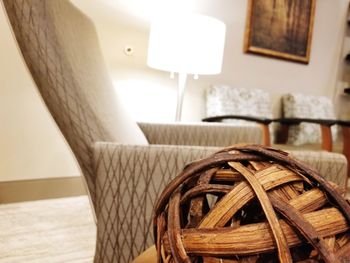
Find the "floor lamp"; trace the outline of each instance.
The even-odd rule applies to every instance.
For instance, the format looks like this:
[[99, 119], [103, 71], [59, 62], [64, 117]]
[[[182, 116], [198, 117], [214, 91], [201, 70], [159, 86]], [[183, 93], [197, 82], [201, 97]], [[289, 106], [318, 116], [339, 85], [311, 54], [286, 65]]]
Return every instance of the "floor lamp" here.
[[189, 74], [193, 74], [196, 79], [200, 75], [204, 75], [219, 74], [221, 71], [225, 37], [226, 28], [224, 23], [217, 19], [198, 14], [175, 15], [168, 15], [152, 20], [149, 39], [147, 64], [152, 68], [171, 72], [171, 74], [178, 73], [178, 92], [176, 116], [176, 121], [181, 121], [182, 106], [187, 76]]

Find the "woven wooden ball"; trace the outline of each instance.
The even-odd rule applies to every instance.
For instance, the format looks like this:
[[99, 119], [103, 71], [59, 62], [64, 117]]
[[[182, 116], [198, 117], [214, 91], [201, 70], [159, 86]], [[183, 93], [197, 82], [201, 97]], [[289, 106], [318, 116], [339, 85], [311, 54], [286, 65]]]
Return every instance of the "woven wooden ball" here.
[[239, 262], [350, 262], [350, 206], [341, 189], [323, 178], [316, 171], [282, 151], [257, 145], [235, 145], [216, 153], [208, 158], [191, 163], [166, 187], [155, 205], [154, 230], [156, 243], [158, 262], [202, 262], [206, 263]]

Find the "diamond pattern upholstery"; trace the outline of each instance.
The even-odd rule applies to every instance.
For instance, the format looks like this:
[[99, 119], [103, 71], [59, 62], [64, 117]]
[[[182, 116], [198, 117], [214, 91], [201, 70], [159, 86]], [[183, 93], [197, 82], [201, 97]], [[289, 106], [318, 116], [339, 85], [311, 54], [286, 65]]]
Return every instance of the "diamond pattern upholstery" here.
[[315, 169], [321, 173], [326, 179], [331, 181], [346, 189], [347, 175], [347, 162], [345, 156], [341, 154], [328, 152], [324, 151], [290, 151], [291, 155], [298, 159], [303, 161], [308, 164]]
[[[21, 52], [31, 74], [47, 106], [75, 154], [87, 182], [93, 202], [95, 198], [94, 174], [92, 164], [92, 154], [90, 146], [94, 141], [118, 141], [141, 144], [148, 144], [143, 134], [136, 124], [125, 118], [125, 112], [117, 101], [113, 87], [106, 70], [99, 47], [97, 36], [93, 23], [67, 0], [59, 1], [33, 0], [26, 1], [19, 0], [2, 0], [10, 21]], [[95, 89], [103, 85], [104, 89]], [[130, 136], [136, 133], [137, 136]]]
[[[125, 114], [114, 97], [114, 92], [100, 53], [96, 34], [93, 23], [66, 0], [2, 0], [24, 59], [43, 99], [56, 122], [76, 156], [86, 180], [93, 203], [97, 221], [97, 238], [95, 262], [129, 262], [153, 242], [150, 228], [152, 217], [152, 209], [155, 199], [170, 179], [177, 175], [186, 163], [208, 155], [218, 148], [209, 147], [154, 145], [145, 145], [147, 142], [138, 126], [125, 120]], [[231, 129], [227, 126], [197, 125], [180, 126], [176, 129], [174, 125], [154, 126], [140, 124], [150, 142], [160, 144], [183, 144], [214, 145], [219, 146], [241, 142], [261, 142], [261, 135], [253, 129]], [[341, 179], [345, 178], [346, 162], [343, 156], [323, 153], [302, 153], [301, 158], [321, 170], [321, 174], [342, 183]]]
[[153, 243], [153, 234], [151, 229], [153, 206], [157, 197], [168, 182], [180, 172], [186, 163], [206, 156], [214, 152], [216, 148], [181, 146], [136, 146], [120, 145], [109, 143], [96, 143], [95, 148], [95, 157], [98, 176], [96, 184], [97, 200], [96, 214], [98, 222], [104, 222], [98, 224], [98, 238], [96, 256], [96, 262], [129, 262]]
[[215, 146], [222, 147], [234, 144], [238, 142], [245, 142], [261, 144], [263, 140], [262, 135], [263, 137], [262, 130], [257, 126], [245, 126], [247, 125], [234, 126], [229, 124], [219, 123], [144, 123], [138, 123], [139, 126], [144, 133], [149, 143], [154, 144], [181, 145]]

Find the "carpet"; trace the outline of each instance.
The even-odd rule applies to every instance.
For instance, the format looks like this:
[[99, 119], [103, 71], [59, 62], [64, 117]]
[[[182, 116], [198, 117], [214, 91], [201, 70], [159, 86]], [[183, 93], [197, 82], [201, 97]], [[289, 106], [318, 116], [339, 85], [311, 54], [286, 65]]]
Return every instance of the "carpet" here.
[[25, 202], [0, 205], [0, 262], [3, 263], [35, 262], [39, 263], [43, 262], [47, 263], [66, 262], [83, 263], [92, 262], [95, 248], [96, 233], [96, 229], [87, 195], [75, 197]]

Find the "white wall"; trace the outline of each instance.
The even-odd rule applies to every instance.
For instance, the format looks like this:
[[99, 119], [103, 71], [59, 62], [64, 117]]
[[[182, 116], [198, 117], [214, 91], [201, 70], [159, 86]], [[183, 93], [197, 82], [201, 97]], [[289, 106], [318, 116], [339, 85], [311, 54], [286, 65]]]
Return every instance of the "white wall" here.
[[[243, 41], [245, 28], [247, 8], [247, 0], [188, 0], [189, 5], [192, 10], [219, 18], [227, 24], [227, 34], [222, 74], [217, 76], [201, 76], [199, 81], [189, 80], [185, 97], [183, 113], [183, 121], [197, 121], [205, 116], [205, 102], [204, 91], [209, 84], [223, 83], [238, 87], [259, 88], [266, 90], [270, 93], [273, 100], [273, 107], [275, 115], [280, 115], [280, 96], [285, 93], [292, 92], [301, 92], [307, 94], [324, 95], [332, 97], [335, 92], [336, 75], [339, 62], [339, 56], [345, 18], [348, 7], [348, 0], [317, 0], [317, 2], [310, 63], [307, 65], [243, 53]], [[130, 80], [137, 85], [118, 85], [118, 89], [134, 116], [138, 120], [172, 121], [175, 113], [176, 98], [172, 97], [176, 92], [176, 80], [169, 80], [169, 74], [150, 69], [146, 66], [147, 46], [149, 25], [146, 20], [143, 26], [136, 22], [135, 16], [131, 17], [129, 23], [120, 25], [119, 16], [106, 20], [100, 17], [94, 8], [89, 7], [87, 1], [75, 0], [73, 1], [93, 18], [96, 23], [106, 61], [110, 69], [112, 77], [116, 83], [124, 82]], [[134, 47], [135, 51], [132, 57], [126, 56], [123, 51], [125, 45], [130, 45]], [[132, 99], [136, 97], [137, 105]]]
[[9, 181], [27, 179], [34, 179], [52, 177], [57, 177], [76, 176], [80, 174], [72, 155], [65, 142], [42, 102], [18, 51], [2, 8], [0, 8], [0, 181]]

